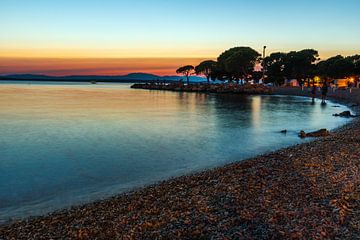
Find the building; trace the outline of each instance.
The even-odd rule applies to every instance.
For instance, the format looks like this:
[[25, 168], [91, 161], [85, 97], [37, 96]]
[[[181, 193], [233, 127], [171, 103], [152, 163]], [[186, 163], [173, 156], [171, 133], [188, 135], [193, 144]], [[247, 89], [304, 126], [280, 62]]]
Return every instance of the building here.
[[[346, 78], [342, 79], [336, 79], [335, 78], [334, 83], [337, 88], [346, 88], [351, 84], [355, 84], [355, 79], [353, 78]], [[354, 86], [355, 88], [355, 85]]]

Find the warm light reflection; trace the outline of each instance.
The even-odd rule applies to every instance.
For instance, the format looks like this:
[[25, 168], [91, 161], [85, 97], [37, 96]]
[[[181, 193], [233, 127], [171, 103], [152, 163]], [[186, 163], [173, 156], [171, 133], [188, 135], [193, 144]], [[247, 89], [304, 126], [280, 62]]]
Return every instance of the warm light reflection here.
[[[81, 118], [85, 116], [101, 119], [121, 118], [122, 120], [127, 119], [139, 120], [138, 112], [145, 119], [150, 116], [157, 123], [168, 119], [161, 115], [154, 114], [154, 107], [160, 108], [166, 110], [161, 114], [168, 114], [172, 115], [189, 113], [188, 120], [191, 121], [195, 131], [199, 125], [198, 116], [199, 111], [206, 111], [209, 109], [201, 109], [199, 106], [205, 105], [208, 97], [206, 94], [179, 93], [155, 91], [150, 92], [141, 90], [130, 89], [128, 85], [103, 85], [99, 84], [95, 85], [60, 85], [48, 86], [33, 84], [20, 85], [12, 84], [7, 84], [5, 88], [0, 88], [0, 107], [2, 115], [2, 119], [11, 118], [15, 115], [25, 115], [29, 118], [39, 119], [43, 118], [50, 119], [58, 119], [59, 116], [69, 119], [74, 118]], [[152, 105], [148, 104], [150, 102], [154, 103]]]
[[254, 127], [258, 129], [261, 128], [261, 100], [262, 100], [260, 96], [256, 96], [258, 97], [253, 97], [252, 100], [251, 104], [252, 110], [252, 122]]

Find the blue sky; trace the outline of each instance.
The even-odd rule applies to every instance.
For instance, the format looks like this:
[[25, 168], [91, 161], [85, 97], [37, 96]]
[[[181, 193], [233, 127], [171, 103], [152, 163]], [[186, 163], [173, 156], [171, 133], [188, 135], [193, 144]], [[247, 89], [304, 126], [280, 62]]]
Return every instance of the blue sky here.
[[323, 58], [339, 53], [346, 55], [360, 53], [360, 0], [313, 0], [291, 1], [279, 0], [257, 1], [225, 0], [221, 1], [159, 0], [116, 0], [61, 0], [57, 1], [47, 0], [0, 0], [0, 57], [25, 57], [94, 58], [165, 58], [169, 57], [178, 58], [183, 57], [210, 58], [215, 57], [228, 48], [235, 46], [250, 46], [261, 52], [262, 45], [268, 45], [268, 52], [296, 50], [307, 48], [316, 48]]
[[182, 50], [198, 47], [203, 49], [204, 55], [211, 54], [211, 50], [236, 45], [248, 45], [261, 48], [264, 44], [275, 50], [311, 47], [319, 48], [330, 51], [339, 50], [359, 50], [360, 27], [360, 1], [350, 0], [342, 1], [338, 0], [288, 1], [283, 0], [263, 1], [201, 1], [167, 1], [157, 0], [147, 1], [143, 0], [133, 1], [121, 0], [117, 1], [111, 0], [104, 1], [84, 0], [71, 1], [67, 0], [56, 1], [42, 0], [1, 0], [0, 5], [0, 24], [2, 35], [0, 42], [2, 47], [13, 48], [92, 48], [96, 49], [107, 48], [124, 48], [165, 49], [178, 48]]

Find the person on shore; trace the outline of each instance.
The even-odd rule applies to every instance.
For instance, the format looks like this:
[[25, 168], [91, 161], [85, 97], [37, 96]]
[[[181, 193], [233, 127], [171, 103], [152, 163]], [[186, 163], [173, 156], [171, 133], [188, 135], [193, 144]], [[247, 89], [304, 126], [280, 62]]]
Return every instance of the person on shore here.
[[316, 88], [315, 84], [313, 84], [311, 92], [312, 96], [312, 102], [314, 105], [315, 101], [316, 93]]
[[328, 87], [326, 82], [325, 81], [321, 89], [322, 95], [322, 104], [326, 104], [326, 99], [328, 91]]

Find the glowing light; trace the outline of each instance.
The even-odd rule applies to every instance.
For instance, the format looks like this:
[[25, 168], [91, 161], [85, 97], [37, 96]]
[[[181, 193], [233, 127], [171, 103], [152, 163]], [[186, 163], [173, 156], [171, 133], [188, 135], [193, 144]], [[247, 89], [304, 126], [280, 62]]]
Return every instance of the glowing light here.
[[319, 76], [315, 76], [314, 79], [315, 82], [320, 82], [320, 77]]

